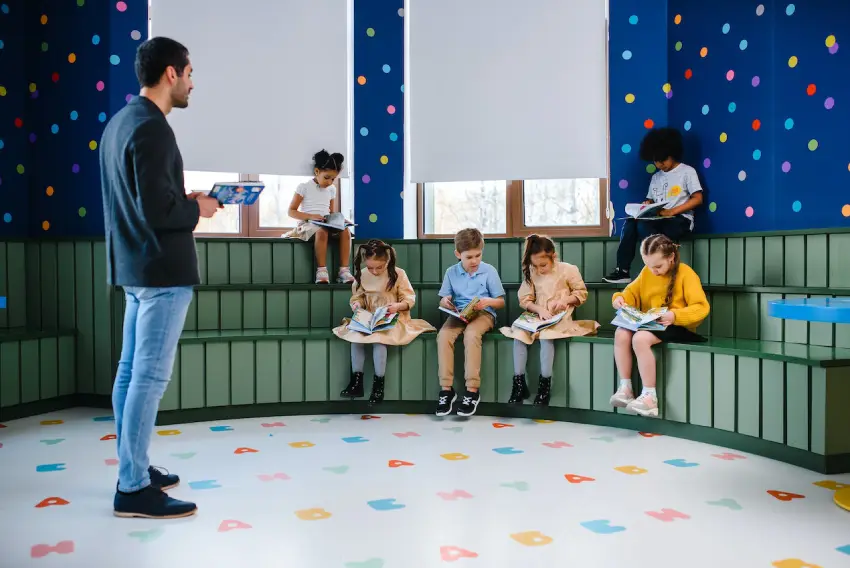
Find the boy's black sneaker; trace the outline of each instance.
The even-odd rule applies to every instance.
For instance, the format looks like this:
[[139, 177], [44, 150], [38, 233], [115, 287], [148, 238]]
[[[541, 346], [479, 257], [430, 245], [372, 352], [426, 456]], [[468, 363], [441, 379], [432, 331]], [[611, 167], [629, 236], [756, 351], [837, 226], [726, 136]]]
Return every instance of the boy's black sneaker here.
[[463, 416], [467, 417], [475, 414], [480, 398], [480, 393], [467, 391], [463, 397], [457, 412], [458, 416]]
[[629, 274], [629, 273], [619, 268], [615, 268], [611, 273], [603, 278], [603, 280], [609, 283], [630, 283], [632, 279]]
[[530, 392], [526, 382], [525, 375], [523, 374], [513, 376], [513, 386], [509, 401], [509, 404], [522, 404], [525, 399], [529, 398]]
[[438, 396], [438, 403], [436, 411], [436, 416], [445, 416], [451, 413], [453, 404], [457, 399], [457, 394], [452, 387], [451, 389], [445, 390], [441, 390]]
[[130, 518], [134, 517], [156, 519], [169, 519], [185, 517], [193, 515], [197, 512], [197, 507], [194, 503], [178, 500], [170, 497], [159, 488], [150, 485], [139, 491], [131, 493], [116, 492], [114, 499], [114, 515], [118, 517]]

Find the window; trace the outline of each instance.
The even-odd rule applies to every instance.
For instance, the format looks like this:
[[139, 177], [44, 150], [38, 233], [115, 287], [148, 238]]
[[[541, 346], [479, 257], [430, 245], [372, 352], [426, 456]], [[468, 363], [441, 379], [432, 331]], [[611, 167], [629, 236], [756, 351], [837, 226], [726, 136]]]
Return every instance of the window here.
[[533, 232], [542, 232], [553, 236], [576, 235], [608, 235], [606, 213], [608, 200], [606, 179], [584, 179], [427, 183], [418, 185], [419, 209], [419, 238], [450, 237], [462, 228], [475, 227], [490, 237], [511, 237], [524, 236]]
[[[240, 234], [242, 226], [241, 214], [239, 205], [226, 205], [223, 210], [218, 211], [212, 218], [201, 218], [194, 232], [210, 235], [220, 235], [227, 236]], [[230, 182], [240, 180], [239, 174], [233, 173], [218, 172], [184, 171], [184, 186], [187, 193], [195, 191], [210, 191], [216, 182]]]

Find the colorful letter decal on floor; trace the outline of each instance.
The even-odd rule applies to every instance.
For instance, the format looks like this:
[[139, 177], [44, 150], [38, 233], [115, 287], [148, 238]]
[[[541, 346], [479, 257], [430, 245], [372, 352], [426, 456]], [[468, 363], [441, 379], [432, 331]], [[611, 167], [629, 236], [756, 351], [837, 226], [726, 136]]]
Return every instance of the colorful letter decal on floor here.
[[35, 508], [44, 508], [52, 506], [61, 506], [68, 505], [70, 502], [60, 497], [48, 497], [35, 505]]
[[285, 427], [286, 425], [285, 423], [281, 422], [275, 422], [273, 423], [263, 423], [260, 425], [264, 428], [281, 427]]
[[615, 467], [614, 469], [623, 473], [630, 475], [635, 475], [644, 474], [648, 472], [646, 469], [635, 466], [627, 465], [629, 466], [623, 466]]
[[579, 523], [585, 528], [597, 534], [610, 534], [625, 531], [626, 527], [611, 525], [609, 520], [595, 520]]
[[40, 440], [40, 442], [45, 444], [46, 445], [55, 445], [60, 443], [65, 440], [64, 438], [61, 438], [57, 439], [48, 439]]
[[222, 486], [217, 483], [217, 480], [202, 480], [198, 481], [189, 482], [190, 488], [194, 490], [202, 490], [219, 488]]
[[41, 425], [44, 426], [57, 425], [62, 424], [65, 422], [62, 420], [45, 420], [40, 422]]
[[646, 515], [650, 516], [660, 521], [667, 522], [671, 522], [677, 519], [681, 519], [686, 520], [691, 518], [687, 515], [673, 509], [664, 508], [657, 512], [655, 511], [647, 511]]
[[101, 441], [117, 440], [117, 436], [114, 434], [109, 434], [100, 438]]
[[104, 460], [105, 465], [110, 466], [116, 466], [119, 464], [119, 460], [115, 458], [109, 458]]
[[114, 422], [114, 416], [109, 415], [111, 416], [104, 416], [94, 417], [92, 420], [96, 422]]
[[499, 485], [503, 487], [516, 489], [519, 491], [527, 491], [531, 488], [528, 483], [524, 481], [516, 481], [518, 482], [507, 483], [503, 483]]
[[583, 482], [592, 482], [596, 480], [594, 478], [573, 474], [565, 474], [564, 478], [565, 477], [567, 481], [573, 484], [579, 484]]
[[393, 435], [399, 438], [417, 437], [421, 437], [418, 433], [414, 432], [401, 432], [397, 433], [393, 433]]
[[464, 490], [456, 490], [451, 493], [443, 492], [439, 492], [436, 494], [444, 500], [449, 501], [454, 501], [460, 499], [472, 499], [473, 495]]
[[152, 529], [140, 531], [133, 531], [127, 534], [132, 538], [137, 538], [142, 543], [154, 541], [166, 531], [162, 527], [158, 527]]
[[406, 466], [414, 466], [415, 464], [413, 463], [401, 460], [389, 460], [388, 465], [391, 468], [396, 468]]
[[850, 544], [836, 548], [837, 551], [847, 555], [850, 555]]
[[332, 466], [324, 467], [323, 469], [330, 472], [338, 474], [343, 474], [347, 472], [350, 466], [344, 465], [340, 466]]
[[684, 459], [678, 458], [679, 459], [666, 460], [664, 463], [675, 467], [684, 468], [696, 467], [699, 466], [699, 463], [689, 462]]
[[542, 445], [555, 449], [562, 448], [573, 447], [572, 445], [562, 441], [557, 441], [555, 442], [546, 442], [542, 443]]
[[240, 447], [240, 448], [235, 449], [234, 454], [256, 453], [260, 452], [257, 450], [252, 448], [244, 447]]
[[773, 562], [772, 565], [777, 568], [822, 568], [821, 566], [805, 562], [799, 559], [786, 559]]
[[41, 558], [46, 556], [51, 553], [64, 554], [70, 554], [74, 552], [75, 546], [73, 541], [66, 540], [58, 542], [56, 545], [39, 544], [31, 547], [31, 558]]
[[454, 562], [462, 558], [477, 558], [479, 554], [456, 546], [442, 546], [440, 550], [441, 559], [446, 562]]
[[661, 434], [645, 432], [639, 432], [639, 435], [646, 438], [650, 438], [664, 436]]
[[367, 560], [362, 562], [348, 562], [345, 564], [345, 568], [384, 568], [384, 560], [379, 558], [371, 558]]
[[159, 436], [176, 436], [181, 434], [182, 432], [179, 430], [172, 429], [169, 429], [165, 430], [156, 431]]
[[446, 427], [442, 430], [451, 431], [455, 433], [459, 433], [463, 431], [463, 427], [457, 426], [455, 427]]
[[515, 449], [512, 447], [502, 447], [498, 448], [495, 448], [491, 451], [501, 454], [505, 455], [520, 454], [524, 453], [524, 451]]
[[392, 510], [401, 509], [406, 507], [406, 505], [400, 503], [396, 503], [396, 498], [387, 498], [378, 500], [368, 501], [367, 504], [374, 509], [378, 511], [387, 511]]
[[778, 500], [787, 502], [796, 499], [803, 499], [806, 497], [803, 495], [774, 490], [769, 490], [766, 492]]
[[515, 425], [505, 423], [501, 423], [497, 422], [492, 424], [493, 427], [498, 429], [505, 428], [513, 428], [514, 426]]
[[542, 546], [550, 544], [553, 542], [553, 538], [546, 535], [538, 531], [528, 531], [526, 532], [511, 534], [510, 537], [521, 544], [528, 546]]
[[307, 509], [296, 511], [295, 513], [298, 518], [302, 520], [309, 521], [323, 520], [331, 517], [333, 515], [329, 512], [328, 512], [322, 508], [313, 508], [311, 509]]
[[746, 459], [746, 457], [741, 455], [727, 452], [720, 454], [712, 454], [712, 457], [728, 461], [741, 460]]
[[[211, 425], [210, 430], [214, 432], [233, 431], [233, 427], [225, 425], [220, 425], [222, 426], [212, 426]], [[160, 435], [164, 435], [162, 434], [160, 433]]]
[[361, 443], [368, 442], [369, 440], [360, 436], [355, 436], [353, 437], [346, 437], [342, 438], [343, 441], [347, 443]]
[[47, 472], [62, 471], [66, 469], [64, 463], [57, 463], [55, 464], [47, 464], [39, 465], [35, 468], [37, 472]]
[[309, 448], [314, 446], [316, 445], [308, 441], [301, 441], [299, 442], [293, 442], [289, 443], [290, 446], [294, 448]]
[[237, 520], [225, 520], [221, 522], [217, 532], [227, 532], [232, 530], [243, 529], [250, 529], [253, 527], [249, 524], [247, 524]]
[[814, 482], [813, 485], [825, 488], [830, 490], [835, 491], [842, 489], [850, 488], [850, 484], [843, 483], [832, 480], [824, 480], [822, 481]]
[[708, 505], [726, 507], [730, 509], [735, 511], [742, 510], [743, 507], [739, 504], [734, 499], [728, 498], [724, 498], [717, 501], [710, 501], [706, 502]]
[[173, 457], [180, 459], [185, 459], [183, 460], [189, 459], [196, 455], [196, 452], [187, 452], [183, 453], [175, 453], [169, 454]]
[[259, 474], [258, 477], [261, 481], [266, 482], [277, 480], [287, 480], [292, 479], [287, 474], [283, 473], [276, 473], [271, 475], [265, 474]]

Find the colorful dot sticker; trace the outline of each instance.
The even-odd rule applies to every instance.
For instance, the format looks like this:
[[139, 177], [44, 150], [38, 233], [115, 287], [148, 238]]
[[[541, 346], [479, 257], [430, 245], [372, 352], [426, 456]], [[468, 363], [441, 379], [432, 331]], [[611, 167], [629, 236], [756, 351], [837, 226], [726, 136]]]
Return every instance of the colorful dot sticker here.
[[692, 125], [691, 121], [686, 121], [683, 126], [686, 131], [690, 131], [692, 126]]
[[674, 18], [674, 23], [677, 25], [681, 24], [682, 20], [682, 16], [679, 14], [677, 14]]
[[116, 9], [120, 12], [125, 12], [127, 9], [127, 5], [124, 1], [120, 1], [116, 3]]
[[389, 73], [391, 71], [391, 67], [387, 64], [384, 64], [382, 67], [382, 71], [385, 73]]
[[758, 76], [754, 76], [752, 79], [751, 83], [753, 87], [758, 87], [760, 83], [760, 77]]
[[629, 144], [623, 144], [621, 148], [622, 152], [626, 154], [630, 153], [631, 151], [631, 145]]
[[763, 4], [759, 4], [756, 9], [756, 14], [757, 16], [761, 16], [764, 14], [765, 8]]
[[371, 179], [371, 178], [368, 174], [364, 174], [361, 179], [364, 184], [366, 184], [370, 183]]
[[362, 86], [363, 85], [365, 85], [367, 81], [365, 76], [360, 75], [357, 79], [358, 84]]
[[631, 15], [629, 18], [629, 23], [632, 25], [637, 25], [639, 21], [639, 19], [637, 15]]
[[57, 124], [53, 124], [51, 127], [51, 131], [53, 134], [57, 134], [59, 131], [59, 127]]
[[374, 223], [377, 222], [377, 215], [373, 213], [371, 214], [370, 214], [368, 218], [370, 222]]
[[86, 210], [84, 207], [80, 207], [78, 210], [78, 214], [81, 218], [86, 216], [87, 211]]
[[700, 55], [703, 59], [704, 58], [707, 56], [708, 52], [708, 48], [706, 47], [702, 47], [700, 51]]
[[752, 128], [755, 132], [756, 131], [760, 130], [761, 126], [761, 123], [759, 119], [754, 119], [752, 123]]
[[97, 149], [97, 143], [95, 140], [91, 140], [88, 145], [91, 151], [92, 150], [93, 151]]
[[716, 202], [711, 202], [709, 205], [709, 211], [713, 213], [714, 211], [715, 213], [717, 209], [717, 205]]
[[830, 35], [826, 37], [825, 44], [828, 49], [829, 48], [836, 44], [836, 38], [834, 35]]
[[76, 121], [79, 116], [78, 112], [75, 110], [74, 110], [70, 112], [69, 116], [72, 121]]
[[382, 155], [380, 158], [380, 163], [384, 165], [386, 165], [387, 164], [389, 160], [387, 156], [386, 155]]
[[746, 172], [743, 170], [741, 170], [738, 175], [738, 179], [742, 182], [746, 180], [747, 176]]
[[391, 132], [389, 135], [389, 137], [390, 141], [394, 142], [398, 140], [398, 136], [395, 132]]
[[835, 100], [831, 97], [827, 97], [824, 102], [824, 106], [827, 110], [831, 110], [835, 105]]
[[722, 32], [724, 35], [729, 33], [731, 27], [729, 23], [725, 23], [722, 27]]
[[742, 39], [739, 44], [739, 48], [741, 51], [746, 50], [748, 46], [748, 42], [746, 39]]
[[757, 149], [753, 151], [753, 159], [757, 161], [761, 159], [762, 154], [761, 150]]
[[792, 210], [796, 213], [800, 212], [802, 208], [802, 204], [799, 200], [792, 202]]
[[781, 166], [781, 170], [785, 173], [789, 173], [791, 170], [791, 163], [787, 161], [784, 161]]
[[731, 81], [734, 79], [735, 75], [735, 74], [734, 70], [729, 70], [728, 72], [727, 70], [726, 77], [727, 81]]
[[359, 132], [361, 136], [368, 136], [369, 132], [368, 128], [365, 127], [361, 127]]
[[120, 56], [114, 54], [110, 56], [109, 60], [112, 65], [119, 65], [120, 63]]
[[644, 121], [644, 127], [647, 129], [652, 129], [654, 126], [654, 122], [652, 119], [648, 119]]
[[705, 158], [703, 162], [704, 169], [705, 168], [710, 168], [711, 164], [711, 160], [709, 158]]
[[68, 56], [68, 62], [73, 64], [74, 63], [76, 62], [77, 57], [75, 53], [70, 53]]
[[677, 52], [682, 50], [683, 46], [683, 44], [681, 41], [677, 41], [675, 45], [675, 49]]
[[684, 75], [687, 80], [689, 80], [693, 77], [693, 73], [692, 69], [686, 69]]
[[749, 218], [753, 217], [754, 213], [754, 211], [753, 207], [749, 206], [745, 209], [745, 215]]
[[372, 27], [366, 29], [366, 35], [369, 37], [374, 37], [375, 35], [375, 31]]
[[99, 123], [100, 122], [105, 122], [107, 118], [107, 116], [105, 112], [100, 112], [98, 116]]
[[42, 224], [42, 229], [45, 231], [49, 230], [50, 226], [50, 225], [49, 221], [45, 220]]
[[631, 51], [629, 50], [625, 50], [624, 52], [623, 50], [622, 56], [624, 60], [629, 60], [631, 59], [633, 55]]
[[710, 111], [710, 109], [709, 105], [705, 104], [702, 108], [701, 111], [703, 115], [708, 115]]
[[665, 93], [667, 93], [671, 92], [672, 88], [671, 84], [669, 83], [665, 83], [662, 87], [662, 91]]
[[99, 44], [101, 40], [100, 36], [98, 34], [94, 34], [92, 37], [91, 41], [93, 45], [99, 45]]
[[387, 108], [387, 112], [392, 115], [393, 114], [395, 114], [396, 110], [395, 106], [393, 105], [388, 105]]
[[628, 181], [625, 179], [621, 179], [618, 185], [620, 189], [627, 189], [629, 185]]
[[53, 187], [52, 186], [48, 186], [45, 192], [47, 196], [51, 196], [53, 195], [55, 191]]
[[817, 92], [817, 88], [815, 84], [809, 84], [807, 87], [806, 91], [809, 96], [813, 96]]
[[734, 102], [730, 102], [728, 106], [728, 110], [730, 113], [734, 113], [736, 111], [737, 107], [736, 103]]
[[792, 4], [788, 4], [786, 8], [786, 15], [788, 16], [792, 16], [795, 12], [795, 6], [792, 2]]
[[655, 165], [653, 164], [648, 164], [646, 167], [646, 169], [647, 173], [652, 174], [654, 174], [655, 173], [657, 169]]
[[[850, 217], [850, 204], [845, 204], [842, 208], [841, 212], [844, 217]], [[11, 220], [11, 219], [12, 218], [8, 219]]]
[[794, 68], [797, 66], [799, 59], [795, 56], [791, 56], [788, 61], [788, 65], [790, 68]]
[[98, 81], [96, 84], [96, 89], [99, 91], [103, 91], [105, 87], [105, 85], [103, 81]]
[[131, 39], [135, 40], [137, 41], [141, 39], [141, 32], [138, 30], [132, 30], [130, 34]]
[[719, 139], [721, 143], [725, 143], [728, 139], [728, 137], [727, 133], [723, 132], [722, 132], [719, 137]]
[[815, 151], [818, 147], [819, 145], [817, 139], [813, 139], [808, 142], [808, 149], [811, 151]]
[[627, 93], [625, 97], [625, 102], [629, 104], [630, 104], [634, 103], [635, 99], [635, 95], [631, 93]]
[[[5, 223], [10, 223], [12, 220], [12, 216], [11, 214], [7, 212], [8, 213], [4, 213], [3, 219]], [[850, 206], [844, 206], [848, 209], [850, 209]], [[847, 216], [849, 215], [844, 215]]]

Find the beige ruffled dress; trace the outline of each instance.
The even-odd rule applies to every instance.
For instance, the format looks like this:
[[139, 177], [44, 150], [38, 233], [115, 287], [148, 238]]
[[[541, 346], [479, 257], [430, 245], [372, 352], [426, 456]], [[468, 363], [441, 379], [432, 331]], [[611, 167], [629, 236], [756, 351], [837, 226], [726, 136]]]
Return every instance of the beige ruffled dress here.
[[364, 270], [361, 276], [361, 286], [353, 282], [350, 304], [359, 303], [363, 309], [371, 312], [380, 307], [399, 302], [405, 302], [409, 309], [398, 313], [396, 326], [386, 331], [378, 332], [369, 335], [348, 329], [349, 318], [344, 318], [341, 325], [333, 329], [333, 333], [341, 339], [355, 343], [378, 343], [386, 345], [407, 345], [423, 332], [437, 331], [432, 325], [422, 319], [411, 319], [409, 310], [415, 305], [416, 295], [404, 269], [396, 268], [398, 277], [392, 289], [387, 290], [389, 279], [388, 272], [376, 277], [369, 272]]
[[[521, 285], [518, 292], [519, 305], [524, 310], [533, 303], [539, 306], [544, 306], [554, 315], [554, 307], [559, 300], [565, 302], [571, 297], [576, 299], [579, 306], [586, 301], [588, 294], [586, 286], [577, 267], [566, 262], [557, 262], [553, 270], [544, 275], [539, 275], [533, 266], [531, 270], [531, 284], [525, 281]], [[529, 345], [537, 339], [558, 339], [577, 336], [594, 335], [600, 326], [597, 322], [588, 320], [573, 321], [572, 315], [577, 305], [567, 307], [567, 315], [556, 324], [534, 334], [513, 326], [500, 328], [501, 333]]]

